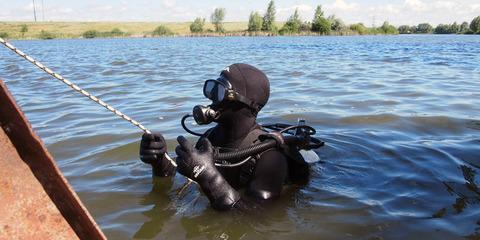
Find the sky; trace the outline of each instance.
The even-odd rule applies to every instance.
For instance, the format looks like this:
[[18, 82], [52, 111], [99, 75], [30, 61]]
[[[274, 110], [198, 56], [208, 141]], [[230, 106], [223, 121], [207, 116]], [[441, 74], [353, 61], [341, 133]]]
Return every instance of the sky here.
[[[64, 0], [0, 0], [0, 21], [33, 21], [33, 1], [35, 1], [38, 21], [144, 21], [167, 22], [184, 22], [191, 21], [196, 17], [204, 17], [208, 19], [213, 10], [218, 7], [222, 7], [226, 9], [225, 21], [248, 21], [249, 14], [253, 11], [264, 13], [269, 1], [253, 0], [231, 0], [227, 1], [213, 0], [204, 1], [192, 0], [96, 0], [84, 0], [80, 1]], [[276, 0], [277, 20], [284, 21], [298, 8], [302, 20], [308, 21], [312, 19], [316, 6], [321, 4], [326, 15], [335, 15], [343, 20], [348, 24], [362, 22], [368, 26], [374, 25], [379, 26], [386, 20], [395, 25], [414, 25], [419, 23], [426, 22], [436, 25], [442, 23], [452, 23], [456, 21], [460, 23], [464, 21], [470, 22], [473, 18], [480, 15], [480, 0], [392, 0], [388, 1], [374, 0], [307, 0], [303, 1], [291, 0]]]

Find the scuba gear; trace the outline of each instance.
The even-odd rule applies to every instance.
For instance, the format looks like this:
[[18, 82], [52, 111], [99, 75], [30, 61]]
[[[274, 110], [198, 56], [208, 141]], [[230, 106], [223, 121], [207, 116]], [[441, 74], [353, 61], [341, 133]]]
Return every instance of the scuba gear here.
[[259, 112], [263, 105], [257, 103], [237, 92], [233, 89], [232, 85], [222, 73], [218, 79], [214, 80], [215, 79], [206, 80], [204, 84], [203, 91], [204, 96], [213, 101], [213, 104], [218, 105], [225, 101], [234, 101], [239, 102], [245, 105], [251, 109], [255, 112]]
[[219, 111], [214, 110], [209, 106], [206, 107], [201, 105], [198, 105], [193, 108], [193, 116], [196, 122], [200, 125], [208, 124], [217, 119], [220, 115]]
[[[243, 162], [244, 158], [261, 153], [269, 149], [275, 148], [279, 148], [281, 149], [287, 147], [299, 150], [301, 149], [308, 150], [316, 149], [321, 147], [325, 144], [320, 140], [310, 136], [315, 134], [315, 129], [309, 126], [289, 126], [279, 132], [273, 131], [259, 136], [260, 142], [251, 146], [232, 152], [223, 153], [215, 152], [214, 157], [217, 166], [222, 167]], [[300, 130], [297, 134], [293, 134], [288, 130]], [[264, 125], [263, 128], [268, 128], [268, 125]], [[280, 133], [290, 134], [285, 136]]]
[[213, 148], [210, 142], [207, 138], [203, 138], [198, 141], [197, 146], [193, 147], [183, 136], [179, 136], [176, 140], [180, 143], [175, 150], [178, 156], [177, 158], [178, 170], [181, 174], [197, 182], [200, 186], [202, 190], [211, 202], [213, 208], [220, 210], [229, 210], [235, 203], [239, 201], [240, 197], [239, 193], [232, 188], [214, 165], [213, 156]]
[[214, 121], [222, 120], [222, 112], [225, 113], [224, 109], [229, 109], [241, 107], [247, 107], [255, 117], [267, 102], [269, 97], [269, 80], [263, 72], [252, 66], [245, 64], [233, 64], [221, 72], [220, 76], [216, 79], [210, 79], [205, 81], [203, 88], [203, 92], [204, 96], [212, 101], [212, 105], [206, 106], [198, 105], [193, 108], [193, 116], [195, 120], [199, 125], [208, 124]]
[[[246, 187], [244, 194], [252, 198], [262, 201], [280, 196], [284, 183], [304, 183], [304, 179], [308, 179], [310, 169], [299, 151], [322, 147], [323, 142], [313, 136], [316, 131], [311, 127], [305, 125], [304, 121], [300, 121], [298, 125], [274, 124], [259, 126], [256, 120], [257, 114], [267, 102], [270, 94], [270, 87], [268, 79], [264, 73], [252, 66], [245, 64], [233, 64], [222, 71], [218, 79], [206, 81], [203, 87], [203, 94], [213, 102], [207, 106], [196, 105], [193, 109], [192, 114], [186, 115], [181, 119], [181, 125], [187, 132], [200, 137], [195, 147], [191, 146], [185, 138], [181, 137], [177, 139], [180, 145], [175, 149], [178, 155], [176, 164], [178, 172], [196, 181], [209, 200], [213, 208], [222, 210], [245, 205], [244, 199], [237, 190]], [[185, 122], [191, 116], [200, 125], [216, 122], [216, 126], [201, 134], [191, 130], [186, 126]]]
[[[319, 148], [323, 146], [324, 142], [316, 138], [312, 137], [317, 132], [314, 128], [305, 124], [305, 120], [299, 120], [299, 125], [291, 125], [279, 123], [273, 124], [260, 125], [265, 132], [258, 137], [260, 142], [238, 150], [230, 152], [220, 153], [217, 148], [214, 153], [215, 165], [219, 167], [234, 167], [239, 166], [248, 161], [247, 158], [273, 148], [282, 148], [286, 146], [290, 146], [297, 150], [310, 150]], [[203, 136], [204, 134], [197, 133], [189, 129], [185, 124], [185, 120], [193, 115], [186, 115], [182, 118], [181, 123], [182, 127], [189, 133], [196, 136]], [[270, 132], [266, 131], [266, 129], [273, 130]]]
[[[245, 186], [253, 179], [257, 166], [258, 160], [263, 159], [260, 171], [264, 174], [275, 175], [275, 184], [267, 184], [270, 193], [277, 192], [279, 184], [286, 181], [308, 178], [308, 172], [309, 168], [303, 156], [300, 152], [307, 152], [313, 156], [318, 156], [311, 150], [321, 147], [325, 143], [312, 136], [317, 132], [311, 127], [306, 125], [304, 120], [299, 121], [298, 125], [278, 124], [258, 125], [255, 120], [258, 113], [268, 101], [269, 95], [269, 85], [268, 78], [259, 70], [249, 65], [243, 64], [233, 64], [221, 72], [219, 78], [206, 80], [203, 87], [203, 95], [213, 102], [208, 106], [196, 105], [193, 109], [192, 114], [185, 115], [181, 120], [181, 125], [188, 133], [201, 137], [199, 142], [206, 138], [212, 140], [215, 146], [212, 158], [215, 166], [228, 180], [230, 186], [237, 187]], [[185, 121], [192, 116], [197, 124], [202, 125], [217, 122], [217, 126], [202, 134], [191, 130], [186, 126]], [[281, 173], [269, 168], [280, 165], [289, 166]], [[263, 196], [275, 196], [270, 194], [259, 194]], [[230, 132], [235, 128], [235, 133]]]
[[270, 86], [269, 81], [266, 75], [260, 70], [252, 66], [247, 64], [238, 63], [231, 65], [221, 72], [221, 76], [225, 77], [232, 86], [232, 89], [236, 91], [239, 95], [243, 96], [260, 107], [257, 112], [267, 103], [270, 93]]

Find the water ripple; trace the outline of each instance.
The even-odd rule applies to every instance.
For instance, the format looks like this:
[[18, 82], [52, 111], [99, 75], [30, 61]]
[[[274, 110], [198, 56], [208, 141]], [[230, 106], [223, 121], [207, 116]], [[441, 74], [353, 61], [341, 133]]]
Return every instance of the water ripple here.
[[234, 212], [218, 213], [208, 207], [208, 201], [195, 186], [188, 188], [180, 198], [176, 193], [186, 181], [178, 175], [172, 180], [151, 178], [151, 169], [138, 160], [139, 131], [69, 89], [5, 50], [0, 51], [0, 74], [67, 177], [108, 237], [114, 239], [143, 238], [169, 239], [173, 238], [316, 239], [396, 239], [415, 238], [419, 239], [474, 238], [479, 236], [480, 197], [478, 173], [480, 169], [480, 67], [480, 36], [402, 36], [207, 38], [111, 39], [33, 41], [15, 41], [15, 45], [74, 82], [141, 122], [150, 129], [162, 132], [167, 139], [168, 149], [175, 149], [177, 135], [185, 134], [179, 126], [179, 119], [197, 104], [208, 104], [201, 91], [203, 80], [216, 77], [221, 69], [234, 62], [250, 63], [265, 71], [269, 77], [272, 91], [270, 101], [259, 116], [261, 122], [293, 122], [303, 117], [318, 130], [318, 136], [327, 142], [327, 146], [317, 151], [322, 161], [313, 165], [309, 185], [286, 187], [280, 199], [251, 215]]

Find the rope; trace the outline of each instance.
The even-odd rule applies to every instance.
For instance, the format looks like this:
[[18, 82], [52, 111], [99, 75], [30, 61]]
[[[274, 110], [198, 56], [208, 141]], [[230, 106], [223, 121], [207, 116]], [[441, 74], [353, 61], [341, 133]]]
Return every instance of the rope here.
[[[85, 90], [79, 87], [78, 85], [74, 84], [57, 73], [56, 73], [49, 68], [24, 53], [8, 42], [7, 42], [2, 38], [0, 38], [0, 43], [18, 55], [25, 59], [39, 68], [45, 72], [68, 86], [74, 90], [79, 93], [100, 105], [116, 115], [120, 117], [133, 125], [139, 128], [146, 133], [152, 133], [148, 129], [138, 122], [134, 120], [125, 114], [116, 109]], [[167, 154], [164, 156], [176, 167], [177, 165], [175, 161]]]

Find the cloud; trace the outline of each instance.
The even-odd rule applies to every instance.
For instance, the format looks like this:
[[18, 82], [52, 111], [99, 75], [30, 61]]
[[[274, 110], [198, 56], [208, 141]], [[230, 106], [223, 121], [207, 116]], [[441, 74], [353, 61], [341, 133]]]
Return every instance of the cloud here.
[[327, 15], [334, 14], [343, 19], [347, 23], [363, 22], [368, 25], [374, 21], [376, 26], [383, 21], [388, 21], [395, 25], [412, 24], [417, 24], [423, 22], [430, 22], [433, 26], [442, 23], [447, 23], [469, 21], [479, 14], [480, 10], [480, 3], [476, 0], [402, 0], [397, 2], [387, 3], [369, 3], [351, 0], [332, 0], [330, 4], [325, 4], [325, 12]]
[[300, 4], [298, 5], [294, 5], [290, 7], [283, 8], [279, 8], [277, 11], [277, 13], [290, 12], [294, 12], [297, 8], [299, 12], [302, 11], [312, 11], [313, 9], [313, 7], [309, 5], [305, 4]]
[[326, 6], [329, 8], [335, 11], [347, 11], [356, 10], [359, 5], [359, 4], [354, 2], [348, 3], [344, 0], [334, 0], [336, 1], [332, 4]]
[[396, 5], [389, 4], [387, 5], [381, 6], [377, 6], [369, 8], [369, 12], [373, 13], [369, 16], [382, 15], [401, 14], [401, 7]]
[[175, 6], [176, 5], [176, 1], [174, 0], [164, 0], [163, 3], [164, 6], [168, 8], [171, 8]]
[[[336, 0], [328, 4], [326, 4], [321, 8], [323, 8], [326, 15], [336, 15], [346, 17], [345, 21], [346, 20], [349, 21], [358, 22], [358, 16], [363, 15], [365, 12], [366, 7], [362, 8], [360, 8], [360, 4], [356, 2], [351, 1], [347, 2], [344, 0]], [[351, 20], [351, 19], [355, 19], [356, 20]]]
[[48, 13], [59, 14], [69, 14], [74, 12], [72, 8], [69, 8], [61, 7], [59, 8], [54, 8], [49, 10]]
[[433, 6], [435, 7], [433, 8], [446, 9], [451, 9], [453, 8], [458, 4], [452, 1], [437, 1], [439, 2], [435, 2]]
[[24, 6], [23, 6], [22, 10], [27, 11], [32, 11], [33, 9], [33, 3], [30, 3], [28, 4]]
[[[286, 19], [291, 15], [293, 14], [295, 10], [298, 10], [299, 15], [303, 18], [308, 18], [312, 15], [314, 10], [313, 7], [307, 4], [297, 4], [299, 5], [295, 5], [288, 7], [282, 8], [278, 8], [277, 13], [277, 19], [282, 20], [282, 19]], [[263, 11], [259, 11], [260, 13]]]
[[[239, 0], [222, 3], [216, 2], [199, 2], [171, 0], [154, 0], [84, 1], [78, 1], [74, 5], [71, 1], [59, 0], [57, 4], [49, 4], [46, 0], [45, 13], [46, 20], [53, 21], [83, 21], [87, 20], [96, 21], [190, 21], [197, 17], [209, 17], [214, 6], [226, 7], [226, 21], [248, 21], [248, 17], [251, 11], [257, 11], [263, 14], [266, 8], [266, 4], [251, 0]], [[342, 19], [348, 24], [360, 22], [370, 26], [374, 18], [377, 25], [386, 19], [395, 25], [416, 24], [423, 22], [429, 22], [433, 24], [469, 21], [480, 14], [480, 0], [405, 0], [383, 1], [377, 0], [373, 1], [361, 0], [321, 0], [326, 16], [334, 14]], [[285, 21], [297, 8], [302, 20], [310, 20], [313, 16], [317, 2], [313, 2], [288, 0], [289, 1], [278, 1], [276, 20]], [[31, 1], [20, 2], [16, 4], [0, 4], [0, 21], [33, 21], [33, 5]]]
[[109, 12], [113, 10], [115, 8], [111, 5], [99, 5], [91, 7], [92, 12], [93, 11], [102, 12]]
[[312, 11], [313, 9], [314, 8], [309, 5], [305, 4], [301, 4], [300, 5], [296, 5], [292, 6], [294, 7], [300, 11], [306, 12], [307, 11]]
[[425, 3], [424, 3], [420, 0], [405, 0], [404, 5], [408, 10], [419, 11], [423, 11], [427, 10], [427, 7]]

